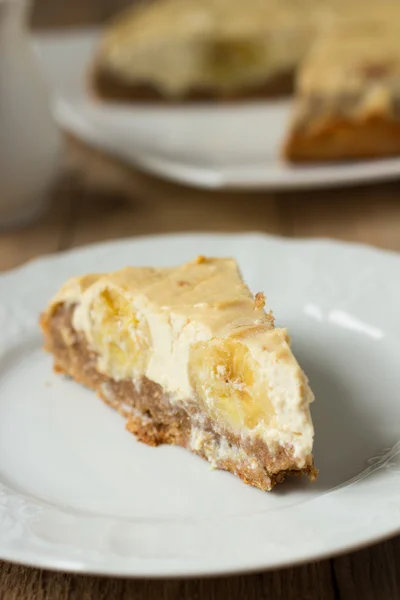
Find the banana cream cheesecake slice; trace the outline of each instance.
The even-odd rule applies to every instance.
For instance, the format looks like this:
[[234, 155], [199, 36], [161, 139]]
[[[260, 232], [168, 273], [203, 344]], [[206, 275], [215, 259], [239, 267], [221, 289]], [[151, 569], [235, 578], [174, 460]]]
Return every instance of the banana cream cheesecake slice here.
[[129, 267], [113, 273], [73, 278], [62, 287], [41, 317], [46, 350], [53, 354], [55, 372], [66, 374], [95, 391], [107, 403], [118, 410], [127, 419], [127, 427], [141, 441], [151, 445], [167, 443], [180, 445], [209, 461], [213, 467], [230, 471], [247, 483], [267, 491], [290, 474], [306, 474], [311, 480], [316, 477], [312, 453], [314, 431], [309, 406], [313, 399], [306, 377], [292, 353], [286, 329], [274, 328], [274, 317], [264, 310], [265, 298], [261, 292], [253, 296], [241, 278], [236, 262], [232, 259], [198, 257], [193, 261], [176, 268], [143, 268]]

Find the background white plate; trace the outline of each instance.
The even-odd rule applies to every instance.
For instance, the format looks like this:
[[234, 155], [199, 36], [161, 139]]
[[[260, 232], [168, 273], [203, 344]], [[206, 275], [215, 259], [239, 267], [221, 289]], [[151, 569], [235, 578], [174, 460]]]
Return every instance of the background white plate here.
[[[137, 239], [89, 247], [36, 261], [0, 277], [0, 540], [0, 558], [57, 569], [135, 576], [181, 576], [217, 574], [277, 567], [323, 557], [363, 545], [400, 532], [400, 372], [399, 255], [364, 247], [324, 241], [292, 241], [260, 235], [204, 235], [196, 234]], [[124, 428], [124, 421], [91, 392], [51, 373], [51, 358], [42, 352], [37, 318], [50, 297], [69, 275], [113, 269], [129, 264], [171, 265], [191, 259], [199, 253], [235, 256], [252, 291], [265, 290], [279, 323], [289, 326], [294, 349], [309, 378], [317, 399], [312, 408], [316, 432], [315, 459], [321, 475], [315, 484], [294, 478], [268, 494], [248, 486], [227, 472], [211, 471], [207, 463], [182, 449], [168, 446], [152, 448], [139, 443]]]
[[106, 150], [128, 162], [134, 163], [153, 173], [173, 180], [207, 188], [253, 188], [290, 189], [351, 184], [400, 177], [400, 158], [318, 166], [317, 165], [293, 167], [283, 162], [279, 155], [290, 115], [290, 101], [256, 102], [233, 105], [187, 105], [171, 107], [136, 105], [132, 107], [119, 105], [109, 106], [93, 102], [88, 96], [86, 88], [87, 67], [92, 57], [99, 31], [94, 29], [43, 35], [35, 41], [47, 78], [55, 94], [55, 116], [63, 127], [93, 145]]

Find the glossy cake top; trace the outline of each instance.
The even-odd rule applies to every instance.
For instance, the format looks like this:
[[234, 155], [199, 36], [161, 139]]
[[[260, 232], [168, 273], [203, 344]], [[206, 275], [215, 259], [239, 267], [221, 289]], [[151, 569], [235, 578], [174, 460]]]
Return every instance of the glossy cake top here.
[[84, 301], [97, 294], [104, 288], [112, 288], [118, 290], [127, 298], [135, 299], [135, 303], [145, 302], [146, 306], [163, 313], [174, 313], [194, 322], [207, 326], [213, 335], [220, 335], [248, 327], [261, 327], [269, 329], [273, 327], [273, 316], [264, 312], [264, 302], [256, 300], [242, 280], [236, 263], [233, 259], [207, 258], [200, 256], [195, 260], [175, 268], [154, 268], [128, 267], [109, 274], [94, 274], [72, 279], [64, 285], [54, 299], [52, 303]]

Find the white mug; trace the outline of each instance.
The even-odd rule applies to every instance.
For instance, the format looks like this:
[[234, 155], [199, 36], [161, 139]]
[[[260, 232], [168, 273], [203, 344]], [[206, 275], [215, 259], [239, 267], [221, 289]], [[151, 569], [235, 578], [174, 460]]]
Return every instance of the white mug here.
[[48, 203], [49, 193], [58, 171], [60, 158], [61, 138], [60, 133], [51, 115], [49, 96], [41, 76], [30, 41], [26, 25], [29, 4], [22, 0], [0, 0], [0, 228], [5, 228], [24, 225], [35, 219], [45, 211]]

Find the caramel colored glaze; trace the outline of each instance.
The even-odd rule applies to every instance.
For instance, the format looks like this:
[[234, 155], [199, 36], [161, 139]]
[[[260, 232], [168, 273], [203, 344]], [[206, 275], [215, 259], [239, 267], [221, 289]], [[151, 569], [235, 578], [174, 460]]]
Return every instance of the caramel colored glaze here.
[[[302, 470], [297, 470], [290, 448], [281, 447], [276, 454], [272, 455], [263, 441], [259, 440], [245, 442], [228, 431], [221, 429], [217, 433], [210, 419], [199, 412], [198, 406], [194, 400], [189, 400], [184, 404], [172, 405], [160, 386], [143, 376], [139, 391], [130, 380], [116, 381], [98, 372], [96, 368], [97, 355], [89, 349], [83, 336], [72, 328], [73, 305], [60, 305], [49, 315], [42, 315], [41, 324], [45, 339], [45, 349], [54, 355], [54, 370], [58, 373], [64, 373], [93, 390], [108, 404], [120, 412], [127, 420], [127, 429], [136, 435], [138, 440], [153, 446], [166, 443], [179, 445], [189, 449], [192, 427], [201, 419], [204, 433], [215, 442], [225, 441], [232, 447], [240, 448], [250, 455], [253, 463], [252, 468], [244, 462], [228, 459], [220, 460], [216, 463], [217, 468], [232, 472], [245, 482], [264, 490], [269, 490], [277, 483], [281, 482], [289, 475], [307, 475], [311, 480], [315, 479], [317, 472], [312, 463]], [[201, 449], [193, 452], [206, 459], [205, 452]]]

